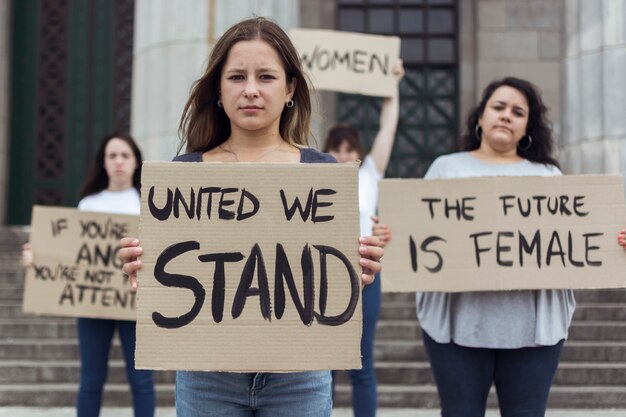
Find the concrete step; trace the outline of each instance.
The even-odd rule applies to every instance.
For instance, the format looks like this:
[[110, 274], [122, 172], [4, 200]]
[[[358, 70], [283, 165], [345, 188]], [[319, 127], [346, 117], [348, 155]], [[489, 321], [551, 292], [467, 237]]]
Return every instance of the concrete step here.
[[416, 310], [415, 303], [405, 302], [398, 302], [398, 303], [387, 305], [382, 304], [379, 317], [379, 320], [416, 320]]
[[14, 319], [0, 319], [0, 336], [13, 339], [34, 339], [32, 338], [47, 339], [52, 338], [59, 339], [76, 338], [76, 319], [70, 318], [49, 318], [47, 319], [34, 316], [29, 316], [28, 318]]
[[[626, 363], [605, 362], [601, 363], [573, 363], [561, 362], [554, 379], [554, 385], [562, 386], [577, 385], [602, 385], [611, 386], [622, 385], [626, 386]], [[386, 362], [380, 361], [375, 364], [378, 383], [382, 385], [417, 385], [434, 384], [429, 362]], [[343, 372], [338, 374], [337, 381], [345, 383], [349, 382], [348, 373]]]
[[[589, 321], [587, 322], [573, 322], [569, 330], [569, 339], [574, 340], [617, 341], [626, 340], [626, 322], [622, 321]], [[387, 321], [379, 321], [377, 329], [377, 338], [380, 340], [418, 340], [421, 336], [419, 323], [411, 320], [389, 320]]]
[[[73, 406], [76, 401], [76, 396], [78, 389], [78, 384], [67, 384], [57, 383], [43, 384], [39, 383], [37, 384], [0, 384], [0, 406], [11, 406], [26, 405], [34, 407], [44, 407]], [[132, 403], [130, 389], [127, 384], [113, 384], [109, 383], [105, 386], [103, 398], [103, 405], [108, 406], [130, 406]], [[155, 384], [156, 397], [158, 406], [174, 407], [174, 384]]]
[[[34, 360], [32, 359], [45, 360], [62, 360], [77, 359], [79, 356], [78, 343], [76, 338], [70, 338], [66, 339], [18, 339], [0, 340], [0, 358], [7, 360], [13, 359]], [[113, 345], [111, 349], [110, 357], [114, 359], [122, 359], [122, 353], [116, 338], [114, 339]]]
[[604, 302], [613, 303], [622, 303], [626, 302], [626, 291], [623, 289], [598, 289], [594, 290], [575, 290], [575, 295], [577, 302], [582, 303], [588, 303], [595, 302], [606, 303]]
[[557, 370], [554, 380], [554, 384], [560, 386], [582, 386], [589, 385], [598, 386], [602, 385], [615, 386], [626, 386], [626, 362], [620, 362], [561, 362]]
[[626, 321], [626, 302], [616, 303], [578, 303], [573, 319], [575, 321]]
[[626, 322], [620, 321], [609, 322], [599, 321], [587, 321], [583, 322], [573, 322], [569, 330], [569, 339], [572, 340], [597, 341], [622, 341], [626, 340]]
[[0, 285], [13, 285], [22, 288], [24, 280], [24, 269], [19, 266], [0, 265]]
[[[549, 408], [583, 409], [588, 408], [626, 408], [626, 386], [571, 386], [565, 387], [553, 386], [548, 401]], [[438, 408], [439, 404], [435, 385], [387, 385], [378, 387], [378, 395], [379, 407]], [[342, 384], [335, 387], [335, 406], [344, 407], [351, 405], [351, 393], [349, 385]], [[493, 387], [488, 398], [488, 407], [497, 407], [497, 399]]]
[[[619, 289], [601, 289], [579, 290], [575, 290], [575, 295], [577, 302], [583, 303], [590, 302], [609, 302], [613, 303], [626, 302], [626, 290], [617, 288]], [[382, 293], [382, 306], [393, 305], [399, 303], [412, 303], [415, 299], [415, 293], [410, 292], [406, 293]]]
[[[573, 319], [574, 321], [589, 320], [598, 321], [611, 320], [626, 321], [626, 302], [622, 303], [611, 303], [591, 302], [589, 303], [578, 303]], [[381, 309], [379, 320], [416, 320], [416, 314], [415, 303], [404, 303], [404, 302], [387, 306], [383, 306]]]
[[427, 359], [426, 352], [420, 337], [415, 340], [385, 340], [378, 338], [375, 340], [374, 355], [376, 361], [426, 361]]
[[26, 316], [22, 312], [22, 305], [21, 301], [17, 302], [18, 301], [0, 301], [0, 318], [3, 319], [22, 318]]
[[381, 295], [381, 305], [385, 306], [398, 304], [399, 303], [408, 303], [415, 302], [415, 293], [411, 292], [399, 293], [387, 293], [383, 292]]
[[[561, 358], [562, 361], [577, 362], [621, 362], [626, 361], [626, 341], [610, 341], [606, 342], [584, 341], [574, 341], [568, 340], [565, 345]], [[376, 361], [427, 361], [427, 356], [421, 338], [417, 340], [376, 340], [374, 353]]]
[[18, 285], [4, 284], [0, 284], [0, 301], [21, 301], [23, 298], [23, 287]]
[[[7, 360], [11, 359], [20, 360], [74, 360], [79, 358], [79, 353], [78, 342], [76, 338], [58, 339], [18, 339], [0, 340], [0, 358]], [[123, 355], [118, 337], [116, 335], [113, 340], [110, 352], [109, 358], [123, 360]]]
[[[78, 383], [80, 379], [80, 364], [77, 358], [76, 360], [57, 360], [53, 361], [49, 360], [33, 360], [29, 361], [25, 360], [0, 360], [0, 384], [4, 384], [15, 383], [19, 384], [40, 383]], [[126, 379], [125, 362], [122, 360], [110, 360], [107, 381], [111, 383], [126, 383]], [[175, 372], [158, 371], [154, 373], [155, 383], [174, 383], [175, 379]]]
[[584, 341], [568, 340], [565, 345], [561, 358], [562, 361], [576, 362], [581, 361], [591, 362], [595, 361], [616, 362], [622, 362], [626, 361], [626, 340], [616, 341]]

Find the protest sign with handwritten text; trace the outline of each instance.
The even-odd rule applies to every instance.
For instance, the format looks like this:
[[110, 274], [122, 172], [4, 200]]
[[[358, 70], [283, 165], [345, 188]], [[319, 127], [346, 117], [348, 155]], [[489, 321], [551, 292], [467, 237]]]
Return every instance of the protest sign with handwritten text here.
[[139, 217], [135, 216], [86, 212], [71, 208], [33, 206], [31, 242], [34, 259], [33, 266], [27, 269], [23, 304], [23, 312], [33, 314], [78, 317], [105, 318], [124, 320], [135, 320], [135, 293], [121, 270], [122, 262], [117, 256], [120, 239], [126, 235], [137, 236]]
[[316, 90], [325, 90], [388, 97], [397, 93], [397, 82], [391, 71], [391, 67], [400, 55], [400, 39], [396, 37], [339, 31], [312, 29], [293, 29], [288, 32], [290, 37], [298, 51], [302, 65], [312, 81]]
[[148, 162], [143, 165], [140, 240], [144, 253], [139, 278], [136, 364], [137, 368], [236, 371], [287, 371], [360, 368], [361, 317], [358, 243], [359, 229], [357, 164], [240, 164]]
[[383, 180], [380, 184], [380, 221], [389, 225], [393, 235], [385, 253], [383, 287], [385, 291], [443, 291], [447, 292], [531, 289], [569, 289], [626, 287], [626, 252], [615, 241], [626, 220], [622, 176], [591, 176], [529, 177], [497, 177], [450, 180]]

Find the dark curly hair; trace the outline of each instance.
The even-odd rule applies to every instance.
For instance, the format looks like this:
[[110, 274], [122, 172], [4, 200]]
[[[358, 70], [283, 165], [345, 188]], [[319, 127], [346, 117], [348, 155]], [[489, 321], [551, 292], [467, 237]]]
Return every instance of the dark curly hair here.
[[[546, 116], [547, 111], [537, 87], [528, 81], [513, 77], [508, 77], [492, 82], [484, 89], [480, 103], [470, 113], [466, 123], [466, 130], [461, 138], [460, 143], [461, 150], [470, 151], [480, 148], [481, 139], [476, 134], [476, 128], [488, 101], [494, 92], [502, 86], [510, 86], [523, 94], [528, 102], [529, 112], [526, 134], [532, 136], [532, 142], [528, 149], [518, 146], [517, 151], [518, 155], [530, 161], [540, 163], [553, 165], [559, 167], [558, 161], [552, 156], [555, 145], [551, 124]], [[527, 143], [527, 138], [521, 140]]]

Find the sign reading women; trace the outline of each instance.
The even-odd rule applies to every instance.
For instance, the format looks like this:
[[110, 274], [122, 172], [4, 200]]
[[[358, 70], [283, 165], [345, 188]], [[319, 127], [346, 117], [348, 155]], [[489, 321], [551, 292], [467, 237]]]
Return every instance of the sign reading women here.
[[400, 41], [398, 37], [376, 35], [339, 31], [312, 29], [293, 29], [288, 33], [298, 51], [302, 65], [309, 75], [316, 90], [324, 90], [363, 94], [364, 95], [389, 97], [397, 92], [397, 81], [392, 74], [391, 67], [400, 55]]
[[588, 176], [475, 178], [452, 180], [381, 180], [379, 207], [381, 222], [390, 225], [393, 237], [385, 251], [383, 287], [385, 291], [442, 291], [446, 292], [530, 289], [626, 288], [626, 251], [616, 243], [617, 235], [626, 223], [622, 176]]
[[361, 328], [358, 201], [357, 192], [357, 164], [228, 164], [147, 162], [143, 165], [140, 239], [144, 252], [139, 278], [136, 367], [140, 368], [234, 371], [285, 371], [360, 368], [359, 344]]

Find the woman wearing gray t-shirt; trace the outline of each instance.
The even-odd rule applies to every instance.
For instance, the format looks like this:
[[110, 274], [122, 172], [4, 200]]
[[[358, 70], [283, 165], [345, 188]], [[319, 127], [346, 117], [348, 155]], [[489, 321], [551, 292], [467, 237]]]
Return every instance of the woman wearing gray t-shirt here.
[[[437, 386], [444, 417], [471, 416], [484, 416], [487, 398], [491, 385], [495, 384], [502, 416], [544, 417], [548, 395], [575, 307], [574, 296], [572, 290], [529, 290], [520, 291], [444, 293], [436, 292], [417, 294], [417, 313], [423, 332], [423, 338]], [[425, 175], [425, 179], [488, 176], [549, 176], [560, 175], [557, 161], [552, 157], [553, 139], [550, 126], [545, 117], [546, 109], [535, 87], [526, 81], [510, 77], [490, 83], [484, 91], [481, 102], [471, 113], [467, 122], [467, 131], [461, 142], [464, 152], [443, 156], [435, 160]]]

